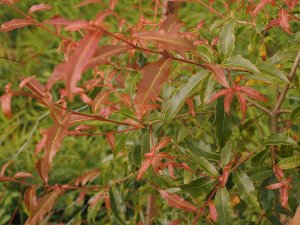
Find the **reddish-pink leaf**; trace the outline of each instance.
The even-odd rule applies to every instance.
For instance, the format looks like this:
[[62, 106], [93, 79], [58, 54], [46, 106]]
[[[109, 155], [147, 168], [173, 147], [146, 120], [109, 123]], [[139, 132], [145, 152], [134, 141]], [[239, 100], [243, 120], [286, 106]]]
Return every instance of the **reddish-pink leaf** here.
[[111, 209], [111, 202], [108, 194], [105, 194], [104, 198], [105, 202], [106, 209], [109, 210]]
[[27, 77], [22, 80], [19, 84], [19, 88], [23, 88], [26, 84], [27, 83], [36, 78], [34, 77], [36, 76], [29, 76], [31, 77]]
[[90, 24], [88, 21], [84, 21], [78, 20], [79, 21], [74, 21], [72, 24], [65, 27], [65, 30], [75, 32], [73, 31], [77, 31], [83, 29], [90, 30], [94, 29]]
[[229, 93], [225, 95], [224, 100], [224, 108], [225, 112], [229, 114], [230, 112], [231, 105], [233, 98], [234, 94], [233, 92], [229, 92]]
[[88, 68], [89, 68], [101, 65], [107, 63], [107, 61], [111, 58], [109, 57], [115, 56], [126, 51], [126, 50], [130, 49], [130, 46], [126, 45], [109, 45], [105, 46], [102, 46], [98, 47], [95, 53], [91, 59], [89, 61], [86, 66]]
[[191, 203], [182, 198], [178, 195], [176, 194], [172, 194], [168, 192], [163, 190], [159, 190], [160, 193], [163, 198], [167, 201], [169, 205], [175, 208], [181, 209], [186, 211], [189, 212], [195, 212], [197, 209], [197, 207]]
[[206, 68], [210, 70], [213, 73], [215, 80], [225, 87], [228, 88], [229, 88], [229, 84], [228, 83], [223, 69], [220, 65], [214, 64], [205, 64]]
[[1, 2], [0, 0], [0, 4], [3, 3], [1, 4], [11, 5], [16, 3], [20, 1], [18, 0], [2, 0]]
[[36, 165], [37, 171], [39, 175], [46, 184], [48, 183], [48, 175], [49, 169], [44, 158], [39, 159], [36, 163]]
[[52, 74], [48, 80], [47, 84], [46, 85], [46, 89], [49, 90], [50, 90], [54, 83], [55, 83], [60, 80], [63, 80], [64, 78], [65, 71], [66, 67], [66, 63], [65, 62], [60, 64], [59, 64], [55, 66], [53, 71]]
[[162, 138], [160, 142], [153, 147], [154, 151], [158, 151], [164, 148], [171, 142], [171, 138], [169, 137], [166, 137]]
[[169, 221], [168, 225], [179, 225], [180, 223], [180, 221], [179, 220], [175, 220], [170, 222]]
[[7, 168], [11, 163], [12, 165], [13, 160], [10, 160], [7, 162], [2, 166], [0, 175], [3, 176], [4, 176], [4, 174]]
[[130, 108], [132, 106], [132, 102], [131, 97], [129, 94], [125, 93], [124, 92], [121, 96], [122, 100], [126, 106]]
[[263, 95], [257, 91], [249, 87], [245, 86], [239, 86], [238, 89], [242, 92], [246, 94], [248, 96], [256, 100], [266, 102], [269, 100]]
[[113, 133], [112, 132], [108, 132], [106, 135], [106, 139], [107, 141], [110, 145], [112, 149], [113, 152], [115, 148], [115, 138]]
[[188, 98], [186, 101], [186, 105], [187, 104], [189, 109], [189, 113], [194, 117], [195, 117], [195, 112], [193, 100], [192, 98]]
[[45, 195], [45, 196], [38, 200], [36, 208], [26, 222], [25, 225], [34, 225], [40, 222], [44, 218], [45, 214], [49, 213], [52, 209], [57, 198], [61, 193], [61, 191], [57, 190], [55, 190], [51, 192]]
[[280, 194], [280, 201], [281, 205], [283, 208], [287, 208], [288, 206], [288, 188], [284, 186], [279, 190]]
[[171, 14], [167, 16], [163, 22], [160, 28], [166, 32], [171, 33], [179, 33], [179, 31], [183, 25], [184, 24], [180, 21], [178, 19], [177, 15], [173, 14]]
[[129, 125], [130, 126], [137, 128], [144, 128], [144, 125], [143, 124], [138, 122], [138, 121], [130, 119], [125, 119], [124, 122], [125, 123]]
[[6, 93], [0, 97], [1, 105], [3, 113], [7, 118], [11, 119], [13, 117], [12, 113], [11, 104], [11, 100], [13, 96], [13, 93], [11, 92], [7, 92], [9, 93]]
[[90, 199], [88, 203], [89, 203], [90, 207], [90, 208], [94, 208], [99, 201], [103, 199], [103, 195], [105, 195], [101, 192], [98, 193], [91, 198]]
[[46, 141], [48, 136], [48, 132], [47, 130], [43, 130], [42, 133], [43, 137], [42, 135], [42, 138], [38, 143], [35, 148], [35, 152], [36, 154], [40, 153], [45, 146]]
[[240, 107], [242, 114], [242, 121], [244, 120], [246, 115], [247, 105], [246, 99], [241, 95], [243, 94], [237, 93], [237, 97], [240, 105]]
[[89, 4], [95, 3], [99, 3], [99, 0], [85, 0], [81, 2], [76, 5], [75, 8], [81, 7]]
[[82, 174], [81, 180], [81, 184], [84, 185], [89, 182], [93, 181], [96, 177], [98, 177], [100, 172], [99, 169], [95, 169], [90, 171], [89, 171], [83, 175]]
[[265, 187], [265, 188], [270, 190], [282, 188], [284, 185], [283, 183], [274, 183], [276, 184], [271, 184]]
[[66, 63], [65, 73], [65, 77], [66, 85], [69, 97], [72, 99], [73, 97], [73, 93], [75, 89], [77, 83], [81, 78], [83, 72], [88, 62], [95, 52], [99, 41], [101, 37], [101, 34], [97, 32], [91, 32], [85, 36], [79, 43], [78, 47], [70, 57], [68, 61]]
[[118, 2], [118, 0], [110, 0], [109, 4], [109, 8], [112, 10], [114, 10], [114, 9]]
[[139, 181], [145, 173], [151, 164], [152, 160], [152, 158], [147, 158], [145, 159], [144, 159], [142, 164], [138, 172], [138, 174], [136, 180]]
[[25, 172], [18, 172], [14, 174], [14, 178], [25, 178], [34, 177], [31, 173]]
[[209, 101], [207, 102], [210, 103], [214, 101], [218, 98], [224, 95], [226, 95], [230, 93], [233, 93], [233, 90], [230, 88], [226, 89], [224, 89], [220, 91], [213, 95]]
[[34, 5], [30, 7], [29, 12], [31, 14], [37, 11], [52, 10], [52, 6], [48, 4], [36, 4], [38, 5]]
[[292, 34], [290, 26], [288, 20], [289, 22], [288, 13], [288, 12], [282, 8], [279, 11], [278, 17], [280, 26], [281, 26], [284, 31], [290, 34]]
[[0, 31], [5, 32], [11, 31], [16, 29], [24, 27], [35, 24], [35, 22], [33, 20], [29, 19], [13, 19], [13, 20], [6, 22], [1, 25]]
[[102, 107], [104, 102], [106, 101], [109, 96], [111, 92], [108, 90], [102, 90], [104, 91], [100, 91], [92, 102], [92, 110], [94, 113], [95, 114], [99, 114], [99, 112], [101, 108]]
[[27, 188], [24, 194], [24, 202], [26, 206], [26, 209], [29, 211], [30, 215], [31, 215], [36, 208], [37, 203], [36, 196], [36, 187], [34, 186], [30, 186], [32, 187]]
[[171, 59], [165, 59], [163, 58], [157, 62], [148, 64], [148, 65], [143, 68], [142, 73], [142, 78], [137, 87], [137, 93], [135, 98], [134, 101], [136, 109], [137, 116], [142, 119], [143, 113], [144, 115], [145, 108], [148, 102], [159, 95], [160, 89], [163, 83], [167, 80], [171, 70], [172, 64], [170, 60]]
[[90, 98], [89, 97], [89, 96], [84, 93], [81, 93], [80, 96], [81, 100], [86, 104], [88, 105], [92, 105], [93, 100]]
[[252, 14], [254, 18], [260, 10], [262, 10], [265, 5], [273, 2], [275, 0], [261, 0], [260, 2], [253, 11]]
[[209, 208], [209, 218], [215, 222], [217, 222], [217, 214], [218, 216], [215, 204], [211, 201], [210, 200], [208, 204]]
[[272, 20], [271, 20], [265, 29], [266, 30], [267, 30], [274, 26], [278, 26], [280, 22], [279, 19], [274, 19]]
[[291, 12], [298, 3], [298, 0], [285, 0], [285, 2], [284, 0], [285, 4], [289, 6], [289, 9]]
[[158, 30], [160, 31], [151, 31], [139, 33], [134, 34], [133, 37], [140, 38], [138, 39], [153, 41], [157, 43], [161, 44], [167, 48], [165, 49], [175, 50], [181, 52], [194, 49], [194, 46], [192, 42], [185, 38], [181, 37], [181, 35], [174, 33], [167, 33], [167, 32], [163, 30]]

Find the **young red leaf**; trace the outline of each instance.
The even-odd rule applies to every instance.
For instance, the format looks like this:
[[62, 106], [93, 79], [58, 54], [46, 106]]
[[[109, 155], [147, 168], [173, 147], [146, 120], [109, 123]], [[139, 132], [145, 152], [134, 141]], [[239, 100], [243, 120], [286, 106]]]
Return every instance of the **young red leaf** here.
[[106, 135], [106, 139], [110, 145], [112, 149], [113, 152], [115, 148], [115, 141], [114, 134], [110, 132], [109, 131]]
[[152, 158], [148, 158], [144, 159], [144, 160], [138, 172], [138, 174], [136, 180], [139, 181], [145, 173], [151, 164], [152, 160]]
[[4, 176], [4, 174], [8, 166], [13, 163], [13, 160], [10, 160], [7, 162], [2, 166], [0, 175], [3, 176]]
[[18, 172], [14, 174], [14, 178], [25, 178], [34, 177], [31, 173], [25, 172]]
[[260, 10], [262, 10], [265, 5], [273, 2], [275, 0], [261, 0], [260, 2], [253, 11], [252, 14], [254, 18]]
[[276, 184], [271, 184], [265, 187], [265, 188], [270, 190], [282, 188], [284, 185], [283, 183], [274, 183]]
[[292, 34], [289, 23], [288, 22], [289, 20], [287, 11], [282, 8], [279, 11], [278, 17], [280, 26], [281, 26], [284, 31], [290, 34]]
[[27, 188], [24, 194], [24, 202], [27, 210], [29, 211], [30, 215], [31, 215], [36, 208], [37, 203], [36, 196], [36, 187], [34, 186], [30, 186], [32, 187]]
[[226, 95], [230, 93], [233, 93], [233, 90], [230, 88], [226, 89], [224, 89], [218, 92], [212, 96], [208, 102], [209, 103], [213, 102], [214, 101], [218, 98], [224, 95]]
[[137, 128], [144, 128], [144, 125], [143, 124], [138, 122], [138, 121], [130, 119], [125, 119], [124, 122], [125, 123], [129, 125], [130, 126]]
[[12, 113], [11, 104], [11, 100], [13, 96], [13, 93], [11, 92], [7, 92], [9, 93], [6, 93], [0, 97], [1, 105], [3, 113], [8, 119], [11, 119], [13, 117]]
[[40, 153], [45, 146], [46, 141], [48, 136], [48, 132], [47, 130], [43, 130], [42, 133], [43, 137], [42, 135], [42, 138], [37, 144], [35, 148], [35, 154], [36, 154]]
[[0, 4], [3, 3], [1, 4], [11, 5], [16, 3], [20, 1], [18, 0], [2, 0], [1, 2], [0, 0]]
[[227, 114], [231, 113], [230, 112], [231, 105], [233, 98], [234, 94], [233, 92], [229, 92], [229, 93], [225, 95], [224, 100], [224, 109]]
[[217, 222], [217, 214], [218, 216], [215, 204], [211, 201], [210, 200], [208, 204], [209, 208], [209, 218], [215, 222]]
[[44, 218], [45, 214], [50, 212], [52, 209], [57, 198], [61, 193], [61, 192], [62, 191], [56, 190], [45, 195], [45, 196], [38, 200], [36, 208], [26, 222], [25, 225], [34, 225], [38, 223]]
[[99, 112], [101, 108], [103, 105], [104, 101], [106, 101], [109, 96], [111, 92], [108, 90], [102, 90], [104, 91], [100, 91], [92, 102], [92, 110], [94, 113], [95, 114], [99, 114]]
[[284, 208], [288, 208], [288, 188], [285, 186], [284, 186], [279, 190], [280, 196], [279, 194], [281, 206]]
[[229, 84], [228, 83], [223, 69], [220, 65], [214, 64], [205, 64], [206, 68], [210, 70], [213, 73], [215, 80], [225, 87], [228, 88], [229, 88]]
[[157, 62], [148, 64], [148, 65], [143, 68], [142, 73], [142, 78], [137, 87], [137, 93], [134, 100], [137, 116], [141, 119], [143, 115], [144, 111], [145, 108], [147, 104], [151, 99], [156, 97], [159, 95], [160, 89], [163, 83], [167, 80], [171, 70], [172, 64], [170, 60], [171, 59], [163, 59], [165, 58], [161, 59]]
[[178, 195], [176, 194], [172, 194], [168, 192], [163, 190], [159, 190], [160, 193], [163, 198], [167, 201], [169, 205], [175, 208], [181, 209], [186, 211], [189, 212], [193, 212], [197, 211], [197, 207], [195, 206], [191, 203], [182, 198]]
[[105, 194], [104, 198], [105, 202], [106, 209], [109, 210], [111, 209], [111, 203], [110, 198], [108, 194]]
[[46, 184], [48, 183], [48, 175], [49, 169], [47, 164], [44, 158], [39, 159], [36, 163], [36, 165], [37, 171], [39, 175]]
[[89, 68], [101, 65], [107, 63], [107, 61], [111, 58], [109, 57], [115, 56], [126, 51], [126, 50], [130, 49], [130, 46], [126, 45], [109, 45], [105, 46], [102, 46], [98, 47], [95, 53], [91, 59], [89, 61], [86, 66], [88, 68]]
[[109, 8], [112, 10], [114, 10], [114, 9], [118, 2], [118, 0], [110, 0], [109, 4]]
[[245, 119], [247, 107], [246, 99], [241, 95], [243, 94], [237, 93], [237, 97], [239, 102], [242, 114], [242, 121]]
[[90, 207], [90, 208], [94, 208], [99, 201], [103, 199], [103, 195], [105, 195], [101, 192], [98, 193], [91, 198], [90, 199], [88, 203], [89, 203]]
[[99, 3], [99, 0], [85, 0], [81, 2], [76, 5], [75, 8], [77, 8], [90, 4], [95, 3]]
[[97, 32], [91, 32], [85, 36], [79, 43], [78, 47], [70, 57], [68, 61], [66, 62], [65, 73], [65, 77], [66, 85], [69, 97], [72, 99], [73, 97], [73, 93], [75, 89], [77, 83], [81, 78], [83, 72], [88, 62], [95, 52], [99, 41], [101, 37], [101, 34]]
[[35, 22], [33, 20], [29, 19], [13, 19], [13, 20], [6, 22], [1, 25], [0, 31], [5, 32], [11, 31], [16, 29], [24, 27], [35, 24]]
[[93, 181], [96, 177], [98, 177], [100, 172], [99, 169], [96, 169], [92, 170], [88, 172], [83, 175], [82, 174], [81, 180], [81, 184], [84, 185], [89, 182]]
[[286, 5], [288, 5], [290, 11], [292, 11], [296, 5], [297, 5], [299, 0], [286, 0], [284, 1]]
[[153, 150], [156, 151], [158, 151], [164, 148], [171, 142], [171, 138], [169, 137], [165, 137], [163, 138], [162, 138], [160, 142], [154, 146]]
[[189, 113], [194, 117], [195, 117], [195, 112], [193, 100], [192, 98], [188, 98], [186, 101], [186, 105], [187, 104], [189, 109]]
[[34, 5], [30, 7], [29, 12], [31, 14], [37, 11], [39, 11], [52, 10], [52, 6], [48, 4], [36, 4], [38, 5]]
[[256, 100], [266, 102], [269, 100], [263, 95], [257, 91], [249, 87], [243, 86], [239, 86], [238, 89], [239, 90], [244, 93], [248, 96]]
[[179, 33], [179, 31], [183, 25], [183, 23], [179, 21], [177, 15], [173, 14], [171, 14], [167, 16], [163, 22], [160, 28], [166, 32], [171, 33]]

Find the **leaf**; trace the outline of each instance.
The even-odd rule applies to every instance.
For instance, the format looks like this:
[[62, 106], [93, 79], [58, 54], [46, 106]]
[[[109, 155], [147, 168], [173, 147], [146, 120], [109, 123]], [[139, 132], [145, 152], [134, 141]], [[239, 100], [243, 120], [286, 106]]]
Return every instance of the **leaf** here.
[[236, 142], [232, 140], [228, 140], [222, 150], [221, 155], [221, 159], [223, 167], [225, 167], [233, 158], [233, 154], [231, 153], [235, 150], [236, 146]]
[[65, 78], [66, 86], [68, 93], [69, 96], [72, 100], [73, 96], [73, 92], [76, 90], [75, 89], [77, 83], [81, 78], [83, 72], [90, 59], [91, 59], [94, 54], [96, 50], [96, 48], [101, 37], [101, 33], [97, 32], [90, 32], [83, 38], [81, 40], [78, 45], [78, 47], [69, 58], [65, 65]]
[[183, 23], [179, 21], [177, 15], [173, 14], [169, 14], [165, 19], [162, 24], [160, 28], [166, 32], [169, 33], [179, 33], [180, 28], [183, 26]]
[[234, 45], [235, 40], [234, 29], [236, 24], [236, 20], [235, 19], [231, 19], [225, 23], [220, 33], [218, 44], [218, 50], [225, 60], [226, 59], [231, 56], [235, 46]]
[[233, 174], [233, 180], [234, 182], [238, 188], [242, 198], [247, 201], [248, 204], [255, 208], [255, 210], [260, 211], [262, 211], [261, 210], [257, 197], [253, 183], [253, 182], [243, 170], [237, 169]]
[[4, 174], [6, 170], [8, 167], [9, 166], [11, 166], [9, 165], [13, 163], [13, 160], [10, 160], [8, 161], [2, 166], [0, 175], [3, 176], [4, 176]]
[[202, 70], [204, 71], [201, 71], [189, 78], [188, 82], [181, 87], [172, 97], [169, 105], [166, 109], [165, 116], [165, 120], [168, 122], [174, 118], [184, 103], [187, 98], [188, 98], [196, 92], [199, 87], [199, 86], [204, 79], [208, 73], [208, 71], [206, 70]]
[[278, 17], [279, 21], [279, 25], [281, 26], [284, 31], [290, 34], [292, 34], [290, 26], [288, 22], [289, 21], [288, 14], [288, 13], [285, 9], [281, 8], [279, 11]]
[[200, 168], [204, 171], [209, 175], [213, 177], [217, 178], [219, 174], [215, 167], [206, 159], [205, 158], [194, 155], [187, 155], [190, 159], [191, 160], [198, 164]]
[[119, 152], [119, 151], [123, 150], [128, 140], [130, 140], [136, 133], [134, 130], [133, 132], [129, 132], [123, 133], [119, 136], [116, 139], [115, 151], [114, 154]]
[[234, 224], [233, 220], [234, 216], [234, 212], [230, 204], [230, 200], [226, 187], [219, 189], [218, 190], [215, 197], [215, 203], [217, 210], [218, 216], [217, 221], [218, 219], [218, 225], [230, 225]]
[[157, 31], [149, 31], [135, 34], [132, 36], [140, 39], [153, 41], [163, 45], [168, 49], [170, 49], [180, 51], [192, 50], [195, 48], [192, 42], [187, 39], [182, 37], [178, 34], [174, 33], [168, 33], [164, 30], [161, 30]]
[[247, 71], [252, 72], [252, 73], [260, 75], [261, 74], [257, 67], [252, 63], [248, 60], [244, 58], [240, 55], [236, 55], [229, 58], [224, 61], [223, 64], [225, 66], [241, 69], [243, 69]]
[[13, 92], [9, 92], [7, 93], [6, 93], [0, 97], [1, 105], [3, 113], [8, 119], [12, 119], [13, 115], [12, 114], [11, 104], [11, 100], [13, 96]]
[[269, 100], [266, 97], [257, 91], [249, 87], [245, 86], [238, 86], [238, 90], [244, 94], [245, 94], [249, 97], [259, 101], [267, 102]]
[[99, 169], [95, 169], [90, 171], [89, 171], [85, 173], [85, 174], [81, 176], [81, 183], [83, 186], [87, 184], [89, 182], [91, 182], [98, 177], [100, 172]]
[[162, 197], [163, 198], [167, 201], [169, 205], [175, 208], [181, 209], [186, 211], [189, 212], [195, 212], [197, 209], [198, 208], [191, 203], [182, 198], [178, 195], [176, 194], [172, 194], [168, 192], [163, 190], [159, 190], [160, 193]]
[[34, 5], [30, 7], [29, 12], [31, 14], [37, 11], [52, 10], [52, 6], [48, 4], [36, 4], [38, 5]]
[[45, 158], [43, 158], [39, 159], [36, 163], [36, 165], [37, 171], [39, 175], [46, 184], [48, 183], [48, 175], [49, 169], [47, 164]]
[[111, 92], [108, 90], [106, 90], [101, 91], [97, 94], [95, 98], [92, 102], [92, 110], [94, 113], [95, 114], [99, 114], [99, 112], [101, 108], [102, 104], [103, 106], [104, 101], [106, 101], [109, 96]]
[[192, 154], [206, 158], [208, 160], [216, 161], [220, 161], [221, 158], [219, 154], [212, 153], [201, 149], [197, 144], [189, 139], [191, 138], [186, 138], [185, 141], [186, 147], [190, 150]]
[[143, 162], [138, 172], [138, 174], [136, 178], [137, 182], [138, 181], [141, 179], [148, 169], [152, 162], [152, 158], [145, 158], [143, 161]]
[[31, 173], [25, 172], [18, 172], [14, 174], [14, 178], [25, 178], [34, 177]]
[[210, 70], [213, 73], [215, 80], [225, 87], [228, 88], [229, 88], [229, 84], [228, 83], [225, 75], [224, 70], [220, 65], [214, 64], [205, 64], [206, 68]]
[[123, 216], [124, 211], [126, 208], [124, 207], [124, 203], [121, 196], [119, 190], [118, 192], [115, 188], [111, 188], [109, 191], [109, 195], [111, 206], [111, 208], [112, 212], [115, 217], [120, 223], [125, 225], [124, 219], [122, 218]]
[[271, 3], [275, 0], [261, 0], [259, 4], [257, 4], [257, 5], [253, 11], [252, 14], [254, 18], [260, 10], [262, 10], [265, 5], [269, 3]]
[[150, 100], [158, 96], [161, 87], [163, 83], [167, 80], [171, 70], [172, 64], [170, 59], [163, 59], [165, 58], [161, 59], [157, 62], [148, 64], [148, 65], [143, 68], [142, 73], [142, 78], [137, 87], [137, 93], [134, 100], [137, 115], [140, 119], [143, 116], [145, 107]]
[[6, 22], [1, 25], [0, 31], [4, 32], [8, 32], [19, 28], [25, 27], [30, 25], [34, 25], [36, 23], [32, 20], [30, 19], [13, 19], [13, 20]]
[[282, 169], [290, 169], [295, 168], [300, 166], [300, 156], [294, 156], [286, 158], [285, 158], [281, 160], [278, 164], [278, 166]]
[[59, 190], [55, 190], [47, 194], [38, 200], [36, 208], [26, 222], [25, 225], [34, 225], [41, 221], [45, 215], [45, 214], [50, 212], [52, 209], [57, 198], [61, 193], [61, 191]]
[[107, 63], [108, 59], [119, 54], [124, 52], [129, 49], [130, 49], [130, 46], [126, 45], [109, 45], [105, 46], [102, 46], [98, 47], [95, 53], [91, 59], [88, 62], [86, 66], [88, 68], [89, 68], [101, 65]]
[[259, 166], [255, 168], [253, 166], [253, 168], [249, 173], [250, 178], [255, 181], [260, 181], [265, 179], [269, 177], [273, 174], [273, 171], [271, 167], [269, 166], [263, 166], [259, 165]]
[[115, 7], [118, 2], [118, 0], [110, 0], [109, 4], [109, 8], [112, 10], [114, 10]]
[[24, 200], [27, 211], [28, 210], [31, 216], [32, 212], [33, 213], [36, 208], [37, 203], [36, 196], [36, 187], [34, 186], [32, 186], [27, 188], [24, 194]]
[[288, 79], [286, 74], [282, 71], [278, 69], [273, 65], [271, 64], [263, 63], [261, 62], [256, 64], [257, 68], [261, 71], [261, 74], [266, 76], [267, 79], [271, 79], [278, 82], [283, 83], [290, 83], [290, 81]]
[[206, 177], [202, 177], [200, 178], [199, 178], [190, 182], [190, 183], [182, 185], [180, 187], [182, 191], [192, 194], [192, 196], [197, 197], [203, 195], [207, 195], [217, 183], [217, 181]]
[[297, 142], [293, 140], [293, 139], [289, 137], [284, 134], [280, 133], [274, 133], [267, 138], [264, 143], [267, 145], [282, 145], [280, 144], [287, 145], [291, 145], [297, 147], [299, 147], [298, 146]]
[[300, 113], [300, 106], [298, 106], [294, 108], [290, 114], [290, 119], [293, 121], [297, 119], [298, 117], [299, 119]]

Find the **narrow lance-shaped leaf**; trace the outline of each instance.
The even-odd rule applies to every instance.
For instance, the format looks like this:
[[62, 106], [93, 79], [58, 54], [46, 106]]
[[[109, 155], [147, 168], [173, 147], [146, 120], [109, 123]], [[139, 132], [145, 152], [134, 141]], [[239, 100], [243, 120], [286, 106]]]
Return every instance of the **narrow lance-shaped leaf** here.
[[265, 140], [265, 144], [268, 145], [281, 145], [279, 144], [288, 145], [294, 145], [292, 146], [298, 147], [298, 146], [297, 142], [293, 140], [293, 139], [289, 137], [284, 134], [280, 133], [275, 133], [271, 135]]
[[236, 185], [238, 188], [242, 198], [248, 202], [248, 204], [252, 206], [256, 210], [261, 211], [261, 209], [256, 195], [254, 186], [252, 181], [245, 172], [239, 169], [237, 169], [233, 174], [233, 180]]
[[36, 208], [37, 203], [36, 196], [36, 187], [34, 186], [30, 186], [32, 187], [27, 188], [24, 194], [24, 203], [25, 201], [26, 208], [30, 213], [31, 215], [33, 212]]
[[204, 195], [210, 192], [214, 186], [215, 185], [217, 184], [217, 180], [214, 180], [206, 177], [202, 177], [200, 178], [199, 178], [190, 182], [191, 183], [185, 184], [180, 186], [181, 190], [182, 190], [191, 194], [192, 196], [197, 197]]
[[257, 5], [253, 11], [252, 14], [254, 18], [260, 10], [262, 10], [265, 5], [269, 3], [271, 3], [275, 0], [261, 0], [259, 4], [257, 4]]
[[235, 68], [245, 70], [253, 73], [256, 74], [260, 75], [260, 72], [256, 66], [248, 60], [244, 58], [240, 55], [235, 55], [237, 56], [233, 56], [225, 60], [223, 64], [225, 66], [232, 67], [234, 70]]
[[178, 195], [176, 194], [172, 194], [168, 192], [163, 190], [159, 190], [160, 193], [163, 198], [167, 201], [169, 205], [175, 208], [181, 209], [186, 211], [189, 212], [195, 212], [197, 209], [197, 207], [191, 203], [182, 198]]
[[235, 39], [234, 30], [236, 23], [235, 19], [232, 19], [227, 22], [224, 25], [220, 34], [218, 45], [218, 49], [220, 53], [223, 57], [225, 59], [229, 57], [232, 53], [234, 49], [235, 46], [234, 45]]
[[136, 109], [137, 115], [140, 118], [142, 118], [145, 107], [150, 100], [151, 99], [157, 97], [160, 91], [160, 89], [162, 85], [167, 79], [170, 73], [172, 64], [170, 60], [171, 59], [165, 59], [163, 58], [157, 62], [149, 64], [142, 69], [142, 78], [137, 87], [137, 93], [135, 98], [134, 101]]
[[39, 175], [46, 184], [48, 183], [48, 175], [49, 169], [45, 159], [43, 158], [39, 159], [36, 163], [36, 165], [37, 171]]
[[31, 14], [35, 12], [40, 11], [51, 10], [52, 8], [52, 6], [48, 4], [36, 4], [38, 5], [34, 5], [30, 7], [29, 12]]
[[214, 76], [215, 80], [225, 87], [228, 88], [229, 88], [229, 84], [228, 83], [225, 75], [224, 70], [220, 65], [212, 64], [205, 64], [206, 68], [212, 71], [212, 72]]
[[83, 72], [87, 64], [95, 52], [99, 41], [101, 36], [101, 33], [95, 32], [90, 32], [79, 42], [78, 47], [70, 57], [65, 66], [65, 79], [69, 97], [72, 98], [77, 83], [81, 78]]
[[172, 120], [180, 109], [184, 103], [186, 99], [196, 92], [197, 88], [199, 88], [199, 86], [208, 73], [208, 71], [207, 70], [203, 70], [194, 75], [189, 79], [187, 83], [182, 86], [172, 97], [169, 105], [165, 111], [166, 111], [165, 116], [165, 120], [168, 121]]
[[33, 20], [29, 19], [13, 19], [13, 20], [6, 22], [1, 25], [0, 31], [5, 32], [7, 32], [20, 28], [35, 24], [35, 22]]
[[288, 24], [289, 19], [288, 17], [288, 13], [285, 9], [281, 8], [279, 11], [278, 17], [280, 26], [281, 26], [284, 31], [290, 34], [292, 33], [290, 27], [289, 22]]
[[11, 100], [13, 96], [13, 93], [11, 92], [7, 92], [9, 93], [6, 93], [0, 97], [1, 105], [3, 113], [7, 118], [11, 119], [13, 117], [12, 113], [11, 104]]
[[278, 166], [282, 169], [292, 169], [300, 166], [300, 156], [291, 156], [293, 157], [289, 157], [281, 160], [278, 164]]
[[218, 190], [215, 197], [215, 203], [217, 210], [218, 216], [217, 220], [219, 225], [230, 225], [234, 224], [233, 221], [234, 213], [232, 208], [230, 204], [230, 200], [226, 187], [219, 189]]

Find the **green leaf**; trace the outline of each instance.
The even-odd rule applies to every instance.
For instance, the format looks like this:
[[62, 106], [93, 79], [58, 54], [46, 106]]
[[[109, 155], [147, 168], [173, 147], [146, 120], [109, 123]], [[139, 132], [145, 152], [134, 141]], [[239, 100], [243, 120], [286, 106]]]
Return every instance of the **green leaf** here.
[[290, 114], [290, 119], [294, 121], [295, 120], [300, 116], [300, 106], [296, 106], [298, 107], [294, 108]]
[[236, 24], [236, 20], [235, 19], [231, 19], [225, 23], [220, 33], [219, 37], [218, 48], [219, 52], [223, 57], [223, 59], [230, 57], [233, 51], [235, 46], [234, 45], [235, 40], [234, 29]]
[[189, 156], [190, 160], [191, 160], [198, 164], [200, 168], [204, 171], [209, 175], [217, 178], [219, 174], [215, 167], [206, 159], [205, 158], [193, 155], [194, 156], [190, 155]]
[[218, 218], [218, 225], [230, 225], [234, 224], [233, 220], [234, 216], [234, 212], [230, 204], [230, 199], [226, 188], [225, 187], [223, 188], [218, 190], [215, 197], [215, 203], [218, 215], [217, 220]]
[[289, 157], [282, 160], [278, 163], [278, 167], [279, 165], [281, 169], [290, 169], [295, 168], [299, 166], [300, 166], [300, 156], [291, 156], [293, 157]]
[[278, 81], [282, 83], [290, 83], [290, 81], [288, 79], [286, 74], [281, 70], [277, 69], [274, 65], [265, 63], [260, 63], [256, 64], [257, 68], [261, 71], [261, 74], [266, 76], [266, 78], [271, 79], [275, 81]]
[[256, 209], [254, 210], [261, 211], [260, 205], [259, 204], [253, 183], [253, 182], [243, 170], [237, 169], [233, 174], [233, 180], [236, 185], [238, 188], [242, 198], [250, 205]]
[[195, 142], [190, 140], [187, 137], [185, 140], [186, 147], [190, 150], [192, 154], [202, 157], [206, 158], [208, 160], [216, 161], [220, 161], [221, 159], [220, 155], [218, 154], [212, 153], [201, 149]]
[[261, 166], [261, 164], [257, 167], [252, 168], [250, 172], [249, 171], [249, 176], [250, 176], [252, 180], [259, 181], [261, 181], [267, 178], [268, 177], [269, 177], [273, 174], [273, 170], [272, 170], [271, 166]]
[[263, 209], [266, 211], [268, 211], [273, 207], [273, 203], [275, 198], [274, 190], [270, 190], [265, 188], [268, 184], [269, 185], [273, 183], [276, 183], [276, 179], [275, 176], [272, 175], [272, 176], [264, 180], [263, 181], [260, 186], [259, 191], [259, 200]]
[[130, 138], [134, 136], [137, 132], [135, 131], [133, 132], [127, 132], [123, 133], [119, 136], [116, 138], [116, 142], [115, 153], [119, 152], [119, 151], [123, 150], [123, 149], [125, 146], [128, 140], [130, 140]]
[[208, 73], [208, 71], [207, 70], [203, 70], [194, 75], [189, 79], [187, 83], [182, 86], [173, 96], [170, 101], [169, 105], [166, 109], [165, 115], [165, 119], [167, 122], [173, 119], [176, 115], [184, 103], [187, 98], [197, 91], [197, 89], [201, 83]]
[[280, 133], [274, 133], [267, 138], [264, 143], [267, 145], [282, 145], [280, 144], [287, 145], [292, 145], [296, 147], [298, 147], [298, 146], [297, 142], [293, 140], [293, 139], [289, 137], [284, 134]]
[[247, 59], [244, 58], [240, 55], [235, 55], [237, 56], [233, 56], [225, 60], [223, 64], [224, 66], [236, 68], [245, 70], [253, 73], [256, 74], [260, 75], [261, 73], [257, 67], [251, 62]]
[[222, 165], [225, 166], [233, 159], [232, 150], [235, 149], [235, 143], [236, 145], [235, 141], [230, 140], [228, 141], [227, 142], [223, 148], [223, 149], [221, 153], [221, 157]]
[[121, 196], [120, 192], [115, 189], [116, 188], [112, 188], [109, 190], [109, 194], [111, 205], [111, 209], [113, 214], [119, 223], [120, 222], [121, 224], [125, 224], [123, 217], [125, 208], [124, 203]]
[[188, 184], [181, 185], [180, 187], [182, 191], [188, 192], [193, 195], [191, 196], [197, 197], [201, 195], [207, 195], [212, 189], [217, 182], [217, 181], [206, 177], [202, 177], [192, 181]]

